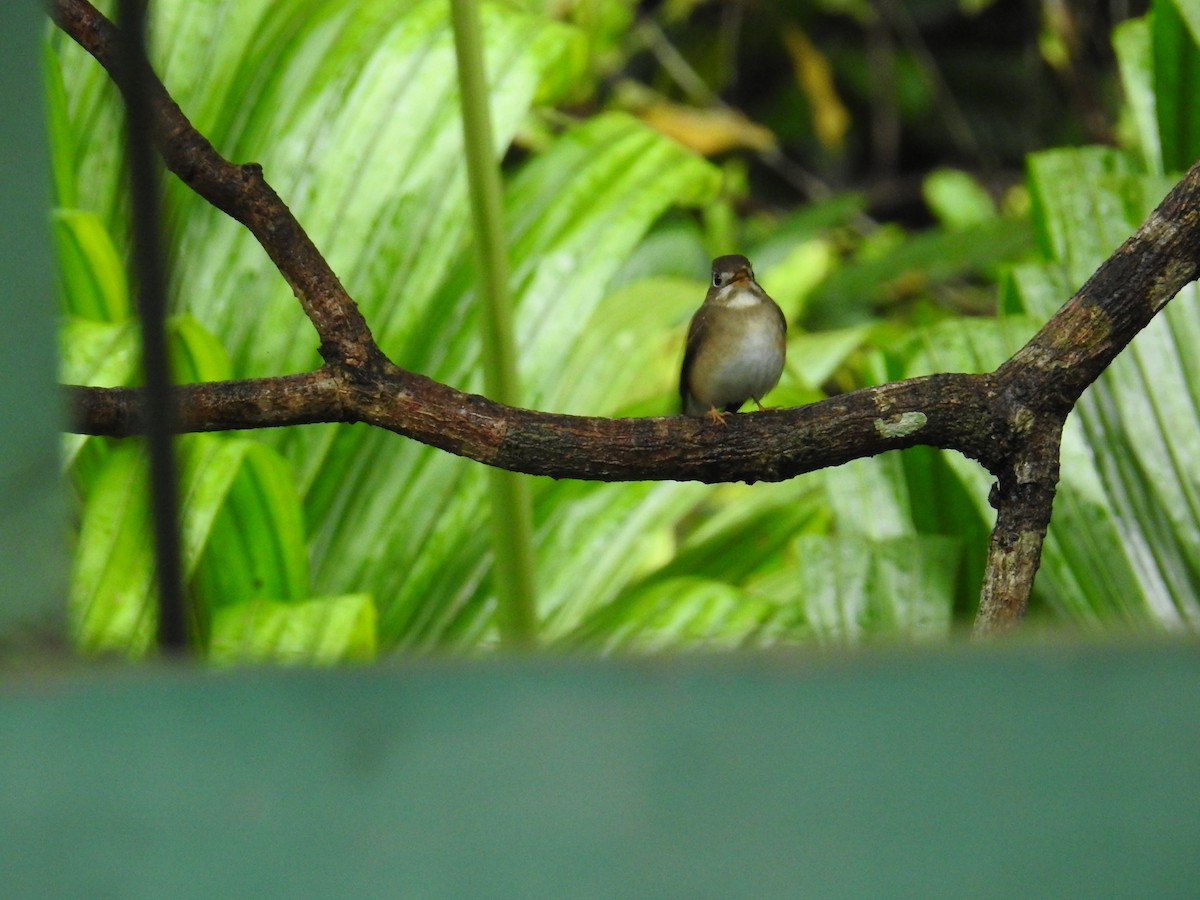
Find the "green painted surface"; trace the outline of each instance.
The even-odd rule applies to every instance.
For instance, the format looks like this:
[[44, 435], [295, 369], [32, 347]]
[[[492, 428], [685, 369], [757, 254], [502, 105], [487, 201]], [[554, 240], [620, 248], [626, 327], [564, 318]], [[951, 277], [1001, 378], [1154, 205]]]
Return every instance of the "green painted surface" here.
[[1200, 890], [1200, 646], [1145, 648], [1008, 648], [812, 659], [701, 659], [610, 664], [558, 660], [316, 672], [99, 671], [9, 678], [0, 695], [0, 867], [7, 897], [935, 897], [1195, 896]]
[[0, 401], [5, 426], [0, 429], [0, 568], [6, 586], [0, 604], [0, 636], [23, 640], [31, 627], [41, 632], [60, 628], [66, 582], [65, 522], [59, 473], [59, 433], [63, 420], [61, 400], [56, 383], [55, 332], [56, 303], [52, 285], [49, 218], [50, 188], [48, 153], [42, 107], [41, 33], [47, 25], [43, 7], [36, 2], [0, 3], [0, 119], [0, 245]]

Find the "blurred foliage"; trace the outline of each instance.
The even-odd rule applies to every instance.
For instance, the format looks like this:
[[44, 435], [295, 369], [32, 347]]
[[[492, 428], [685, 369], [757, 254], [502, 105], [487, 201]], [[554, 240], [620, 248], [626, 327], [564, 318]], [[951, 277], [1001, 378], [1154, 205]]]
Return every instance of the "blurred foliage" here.
[[[788, 369], [769, 402], [790, 406], [876, 382], [937, 370], [986, 371], [1016, 349], [1141, 219], [1184, 163], [1200, 153], [1186, 109], [1199, 19], [1193, 0], [1159, 0], [1152, 15], [1112, 24], [1144, 9], [1124, 4], [832, 0], [767, 4], [583, 0], [530, 0], [483, 5], [497, 153], [504, 161], [510, 265], [524, 396], [533, 408], [593, 415], [672, 414], [683, 329], [702, 296], [710, 256], [743, 251], [790, 320]], [[533, 481], [542, 643], [601, 652], [944, 637], [973, 616], [991, 519], [986, 472], [955, 455], [919, 447], [773, 485], [628, 484]], [[398, 364], [467, 390], [480, 390], [477, 310], [451, 35], [441, 0], [218, 0], [205, 4], [158, 0], [156, 66], [183, 108], [227, 157], [257, 160], [359, 302], [383, 348]], [[496, 641], [485, 479], [479, 465], [366, 428], [316, 426], [242, 435], [197, 435], [182, 439], [185, 563], [204, 647], [214, 658], [327, 662], [381, 653], [488, 648]], [[1194, 298], [1187, 292], [1118, 361], [1071, 418], [1063, 452], [1063, 481], [1036, 591], [1035, 618], [1100, 627], [1160, 628], [1194, 624], [1200, 573], [1200, 487], [1188, 464], [1200, 451], [1200, 372], [1179, 349], [1196, 345]], [[92, 384], [137, 383], [136, 331], [122, 262], [126, 247], [115, 94], [100, 69], [60, 35], [52, 36], [47, 78], [57, 183], [65, 381]], [[282, 374], [317, 365], [316, 339], [289, 291], [250, 236], [170, 180], [167, 194], [178, 376], [186, 380]], [[142, 654], [153, 631], [144, 494], [137, 443], [69, 437], [65, 445], [81, 521], [71, 606], [79, 643], [90, 649]], [[1120, 142], [1119, 148], [1037, 151], [1086, 141]]]

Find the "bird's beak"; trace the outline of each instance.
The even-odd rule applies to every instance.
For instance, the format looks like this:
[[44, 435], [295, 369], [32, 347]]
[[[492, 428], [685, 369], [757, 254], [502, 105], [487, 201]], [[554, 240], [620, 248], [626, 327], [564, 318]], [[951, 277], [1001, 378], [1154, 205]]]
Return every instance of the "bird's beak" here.
[[741, 268], [734, 273], [731, 283], [745, 282], [749, 282], [753, 281], [752, 277], [749, 270], [745, 268]]

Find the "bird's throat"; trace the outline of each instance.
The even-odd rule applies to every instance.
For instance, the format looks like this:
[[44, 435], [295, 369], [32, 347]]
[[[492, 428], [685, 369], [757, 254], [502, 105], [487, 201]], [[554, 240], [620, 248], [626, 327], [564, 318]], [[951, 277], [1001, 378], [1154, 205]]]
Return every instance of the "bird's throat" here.
[[716, 301], [721, 305], [731, 309], [743, 309], [758, 305], [763, 301], [756, 290], [746, 282], [734, 282], [722, 290]]

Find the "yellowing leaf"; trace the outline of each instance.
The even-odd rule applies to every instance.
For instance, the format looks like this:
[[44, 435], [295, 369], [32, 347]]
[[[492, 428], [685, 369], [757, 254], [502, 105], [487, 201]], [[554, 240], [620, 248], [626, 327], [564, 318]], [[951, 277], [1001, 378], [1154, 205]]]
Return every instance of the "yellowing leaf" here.
[[770, 130], [753, 122], [737, 110], [722, 108], [704, 109], [666, 102], [656, 102], [639, 111], [638, 116], [651, 127], [681, 144], [705, 156], [711, 156], [736, 149], [766, 150], [775, 146], [775, 137]]
[[829, 61], [797, 26], [789, 25], [783, 32], [784, 45], [792, 60], [796, 81], [809, 102], [812, 112], [814, 130], [821, 144], [829, 149], [840, 149], [850, 122], [850, 115], [838, 95]]

